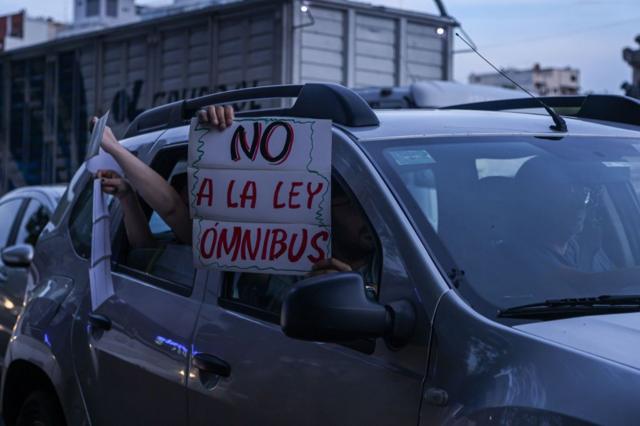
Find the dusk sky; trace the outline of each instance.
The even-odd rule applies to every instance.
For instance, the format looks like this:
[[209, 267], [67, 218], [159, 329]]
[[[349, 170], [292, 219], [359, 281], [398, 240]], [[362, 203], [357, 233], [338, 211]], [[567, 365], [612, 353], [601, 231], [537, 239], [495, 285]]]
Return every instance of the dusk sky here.
[[[512, 67], [527, 68], [537, 62], [544, 66], [571, 66], [580, 69], [583, 91], [621, 93], [620, 84], [631, 79], [631, 69], [622, 59], [622, 48], [629, 46], [637, 46], [634, 41], [635, 36], [640, 34], [640, 0], [443, 0], [449, 14], [457, 19], [482, 52], [498, 66], [504, 68]], [[12, 12], [25, 8], [31, 16], [51, 16], [58, 20], [70, 21], [72, 13], [72, 0], [0, 0], [0, 14]], [[480, 73], [492, 70], [474, 54], [461, 53], [455, 55], [454, 67], [456, 80], [466, 82], [470, 72]], [[433, 11], [432, 0], [371, 0], [375, 4], [429, 11]], [[141, 4], [165, 4], [170, 2], [159, 0], [137, 0]], [[464, 48], [458, 40], [455, 49]]]

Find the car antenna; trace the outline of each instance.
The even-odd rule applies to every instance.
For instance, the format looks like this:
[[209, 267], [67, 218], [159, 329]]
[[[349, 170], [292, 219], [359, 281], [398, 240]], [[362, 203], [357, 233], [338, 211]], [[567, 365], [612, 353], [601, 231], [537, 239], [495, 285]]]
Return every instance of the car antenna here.
[[479, 56], [501, 75], [511, 82], [520, 89], [529, 95], [529, 96], [538, 101], [551, 117], [554, 121], [554, 125], [550, 126], [550, 129], [559, 132], [568, 132], [566, 122], [556, 111], [551, 108], [538, 97], [534, 95], [511, 78], [503, 71], [499, 69], [485, 57], [470, 43], [457, 32], [454, 34], [459, 38], [475, 53]]

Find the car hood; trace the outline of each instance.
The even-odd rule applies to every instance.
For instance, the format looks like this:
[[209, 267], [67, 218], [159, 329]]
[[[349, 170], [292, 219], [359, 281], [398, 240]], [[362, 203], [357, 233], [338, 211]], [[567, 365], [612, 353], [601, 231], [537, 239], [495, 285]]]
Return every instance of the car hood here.
[[560, 344], [640, 370], [640, 358], [638, 354], [640, 350], [640, 313], [628, 313], [624, 314], [614, 314], [580, 317], [520, 325], [513, 327], [519, 330]]

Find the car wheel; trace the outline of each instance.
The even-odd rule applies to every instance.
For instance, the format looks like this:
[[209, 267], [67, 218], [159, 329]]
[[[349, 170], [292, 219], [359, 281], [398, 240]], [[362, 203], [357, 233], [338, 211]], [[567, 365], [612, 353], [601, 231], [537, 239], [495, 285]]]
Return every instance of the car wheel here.
[[19, 412], [16, 426], [64, 426], [65, 424], [61, 411], [54, 397], [50, 393], [39, 390], [31, 393], [25, 400]]

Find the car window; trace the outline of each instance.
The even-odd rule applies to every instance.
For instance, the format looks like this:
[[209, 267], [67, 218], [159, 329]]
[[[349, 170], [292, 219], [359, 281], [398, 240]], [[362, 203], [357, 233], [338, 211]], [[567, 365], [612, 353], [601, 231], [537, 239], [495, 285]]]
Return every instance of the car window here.
[[89, 181], [79, 196], [72, 210], [69, 222], [69, 232], [73, 247], [78, 255], [88, 259], [91, 252], [92, 226], [93, 202], [93, 180]]
[[[381, 245], [373, 227], [354, 195], [340, 180], [334, 177], [332, 184], [332, 257], [343, 261], [351, 266], [354, 271], [361, 274], [366, 286], [367, 295], [372, 298], [376, 298], [380, 281]], [[255, 273], [226, 273], [219, 302], [225, 307], [242, 311], [267, 320], [278, 321], [282, 304], [290, 287], [306, 277], [301, 276]]]
[[80, 190], [78, 183], [82, 177], [86, 172], [86, 163], [83, 163], [78, 169], [65, 189], [60, 199], [56, 201], [56, 207], [51, 217], [51, 221], [55, 226], [59, 225], [70, 204], [76, 198], [76, 191]]
[[[148, 227], [153, 237], [153, 244], [149, 247], [131, 247], [126, 237], [126, 229], [123, 224], [124, 241], [119, 259], [119, 266], [127, 273], [135, 276], [149, 283], [180, 294], [189, 295], [192, 288], [195, 275], [191, 246], [179, 243], [173, 232], [157, 212], [153, 211], [147, 206]], [[186, 147], [168, 149], [159, 153], [152, 166], [158, 173], [165, 177], [178, 192], [186, 190], [186, 160], [187, 152]], [[144, 205], [143, 201], [139, 199], [140, 203]]]
[[23, 199], [14, 199], [1, 204], [0, 205], [0, 249], [5, 247], [9, 242], [14, 222], [22, 204]]
[[28, 244], [35, 246], [36, 243], [40, 234], [49, 220], [50, 214], [46, 207], [45, 207], [38, 201], [34, 199], [31, 199], [21, 221], [16, 240], [16, 244]]
[[448, 271], [452, 286], [476, 309], [490, 318], [496, 318], [501, 309], [553, 299], [575, 299], [607, 294], [638, 294], [640, 267], [640, 158], [637, 139], [624, 139], [593, 137], [574, 137], [563, 139], [562, 145], [548, 139], [515, 136], [483, 137], [376, 141], [366, 147], [443, 270]]

